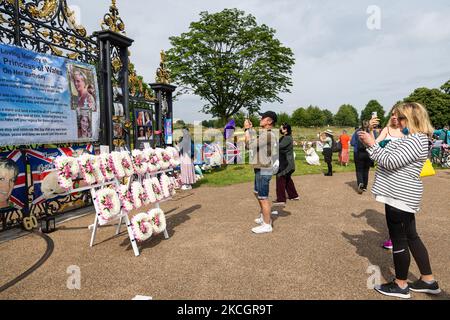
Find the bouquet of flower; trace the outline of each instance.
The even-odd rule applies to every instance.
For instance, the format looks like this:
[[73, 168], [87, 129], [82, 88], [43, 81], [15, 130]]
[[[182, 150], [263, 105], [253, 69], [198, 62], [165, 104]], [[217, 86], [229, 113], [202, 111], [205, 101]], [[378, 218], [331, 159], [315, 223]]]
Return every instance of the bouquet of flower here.
[[121, 152], [122, 156], [122, 161], [121, 163], [124, 170], [125, 174], [126, 177], [130, 177], [135, 174], [135, 169], [130, 155], [128, 151], [123, 151]]
[[64, 189], [68, 190], [73, 187], [73, 182], [72, 180], [77, 178], [80, 171], [78, 162], [75, 158], [64, 156], [59, 156], [54, 161], [55, 166], [58, 171], [58, 182], [60, 186]]
[[98, 212], [100, 219], [100, 224], [105, 224], [109, 221], [115, 217], [120, 214], [121, 204], [118, 196], [115, 190], [108, 188], [104, 188], [96, 191], [96, 199], [97, 205], [99, 212]]
[[82, 175], [87, 184], [92, 185], [96, 184], [97, 180], [96, 179], [95, 167], [97, 166], [96, 162], [96, 158], [92, 155], [88, 154], [84, 154], [78, 158], [78, 160]]
[[133, 150], [132, 153], [132, 158], [134, 166], [138, 175], [144, 175], [147, 173], [148, 169], [148, 160], [149, 160], [146, 154], [140, 150]]
[[166, 219], [164, 213], [161, 209], [155, 208], [157, 209], [153, 209], [148, 212], [148, 215], [151, 221], [153, 232], [153, 233], [158, 234], [164, 232], [166, 229]]
[[148, 201], [151, 203], [155, 203], [157, 201], [156, 198], [153, 187], [153, 183], [152, 179], [145, 179], [143, 182], [144, 189], [146, 193]]
[[153, 177], [152, 180], [152, 185], [153, 191], [155, 195], [156, 201], [160, 201], [164, 199], [164, 196], [162, 188], [159, 181], [157, 177]]
[[146, 149], [142, 152], [144, 152], [149, 160], [148, 163], [148, 172], [151, 174], [158, 172], [160, 170], [161, 170], [160, 164], [160, 160], [158, 156], [158, 155], [154, 149]]
[[138, 181], [132, 183], [131, 188], [131, 193], [133, 201], [133, 204], [135, 209], [139, 209], [144, 204], [148, 204], [149, 202], [147, 195], [143, 187]]
[[112, 167], [111, 168], [110, 155], [108, 154], [100, 154], [98, 157], [98, 161], [100, 165], [100, 169], [106, 181], [110, 181], [114, 179], [115, 177], [114, 171]]
[[159, 157], [161, 170], [166, 170], [170, 168], [171, 166], [171, 157], [167, 151], [166, 153], [166, 150], [159, 148], [158, 148], [155, 150]]
[[134, 209], [133, 198], [131, 193], [126, 185], [120, 185], [116, 190], [119, 195], [119, 198], [121, 202], [122, 208], [127, 212], [129, 212], [133, 210]]
[[125, 177], [125, 173], [124, 169], [122, 165], [122, 159], [123, 157], [121, 153], [122, 152], [112, 151], [109, 157], [109, 165], [111, 169], [112, 169], [115, 175], [118, 179], [121, 179]]
[[148, 239], [152, 236], [153, 230], [153, 226], [151, 218], [148, 213], [139, 213], [131, 219], [131, 228], [132, 228], [135, 239], [140, 242], [144, 241]]
[[162, 188], [163, 194], [165, 198], [169, 198], [171, 196], [170, 189], [170, 181], [169, 177], [165, 174], [162, 174], [160, 178], [160, 184]]

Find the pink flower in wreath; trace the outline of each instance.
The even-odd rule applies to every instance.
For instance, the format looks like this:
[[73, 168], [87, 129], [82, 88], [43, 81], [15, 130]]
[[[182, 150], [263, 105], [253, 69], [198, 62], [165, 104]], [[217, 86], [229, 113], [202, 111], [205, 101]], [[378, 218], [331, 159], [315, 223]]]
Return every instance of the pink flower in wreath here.
[[139, 225], [139, 227], [142, 233], [146, 233], [148, 232], [148, 228], [146, 227], [145, 223], [141, 222]]
[[113, 207], [113, 203], [110, 197], [108, 196], [109, 197], [105, 197], [105, 199], [103, 201], [103, 205], [106, 209], [111, 210]]
[[127, 159], [122, 159], [122, 164], [124, 168], [129, 169], [131, 166]]
[[86, 172], [89, 173], [93, 173], [94, 169], [92, 165], [91, 161], [87, 161], [85, 167]]
[[71, 165], [67, 164], [64, 166], [63, 173], [64, 177], [67, 178], [71, 178], [72, 175], [70, 166]]

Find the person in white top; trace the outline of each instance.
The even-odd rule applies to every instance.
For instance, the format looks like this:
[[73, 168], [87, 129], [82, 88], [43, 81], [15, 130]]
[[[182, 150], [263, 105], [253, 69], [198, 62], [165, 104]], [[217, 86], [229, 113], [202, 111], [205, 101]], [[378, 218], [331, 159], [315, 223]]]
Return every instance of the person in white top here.
[[320, 166], [320, 161], [319, 157], [316, 152], [312, 145], [312, 142], [308, 142], [307, 144], [304, 144], [303, 149], [305, 153], [306, 157], [305, 157], [308, 164], [311, 165], [316, 166]]

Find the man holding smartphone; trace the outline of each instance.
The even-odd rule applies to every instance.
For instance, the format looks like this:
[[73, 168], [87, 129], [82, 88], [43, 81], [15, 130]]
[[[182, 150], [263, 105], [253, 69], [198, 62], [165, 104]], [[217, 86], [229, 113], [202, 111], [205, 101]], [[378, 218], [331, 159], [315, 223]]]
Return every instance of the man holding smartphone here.
[[258, 201], [261, 211], [261, 216], [254, 221], [260, 225], [252, 229], [252, 232], [256, 234], [268, 233], [272, 232], [271, 209], [272, 205], [269, 196], [269, 188], [272, 175], [277, 173], [278, 153], [278, 138], [272, 130], [277, 120], [277, 116], [275, 112], [270, 111], [260, 114], [261, 116], [259, 135], [254, 129], [253, 125], [249, 119], [246, 120], [244, 126], [246, 132], [245, 137], [246, 145], [249, 151], [249, 158], [250, 162], [253, 166], [255, 174], [254, 189], [254, 194]]

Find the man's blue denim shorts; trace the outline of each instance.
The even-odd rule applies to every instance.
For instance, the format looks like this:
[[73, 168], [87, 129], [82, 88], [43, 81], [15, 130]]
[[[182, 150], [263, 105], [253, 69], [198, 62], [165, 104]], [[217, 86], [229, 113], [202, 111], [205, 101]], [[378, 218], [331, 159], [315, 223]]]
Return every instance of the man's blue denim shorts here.
[[257, 194], [259, 200], [267, 200], [269, 197], [269, 191], [270, 183], [272, 176], [272, 174], [266, 174], [259, 169], [254, 169], [255, 174], [254, 187], [254, 193]]

